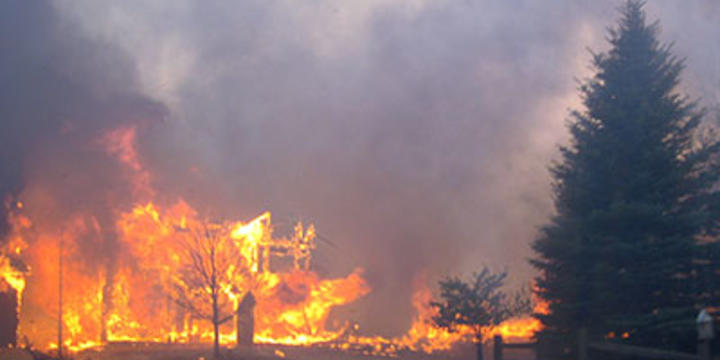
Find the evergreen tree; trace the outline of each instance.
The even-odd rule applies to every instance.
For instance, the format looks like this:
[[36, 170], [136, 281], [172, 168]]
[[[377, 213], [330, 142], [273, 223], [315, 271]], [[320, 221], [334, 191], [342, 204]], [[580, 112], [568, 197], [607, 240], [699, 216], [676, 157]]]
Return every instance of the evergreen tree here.
[[572, 112], [569, 127], [572, 137], [570, 145], [561, 149], [561, 160], [552, 165], [556, 214], [542, 229], [532, 246], [537, 256], [530, 262], [541, 272], [536, 281], [538, 295], [549, 303], [550, 314], [536, 314], [546, 327], [538, 336], [538, 340], [566, 353], [573, 350], [576, 330], [584, 326], [592, 339], [613, 338], [635, 344], [689, 350], [694, 347], [694, 319], [698, 305], [712, 297], [703, 285], [713, 280], [699, 280], [703, 272], [710, 278], [708, 261], [717, 263], [717, 256], [705, 248], [716, 244], [704, 244], [716, 233], [718, 208], [718, 192], [714, 190], [720, 175], [717, 159], [719, 145], [712, 134], [701, 134], [700, 124], [703, 114], [696, 103], [676, 90], [684, 63], [671, 53], [671, 46], [658, 42], [658, 23], [647, 24], [642, 1], [630, 0], [621, 8], [622, 16], [617, 26], [609, 31], [610, 51], [593, 55], [594, 76], [580, 86], [584, 110]]

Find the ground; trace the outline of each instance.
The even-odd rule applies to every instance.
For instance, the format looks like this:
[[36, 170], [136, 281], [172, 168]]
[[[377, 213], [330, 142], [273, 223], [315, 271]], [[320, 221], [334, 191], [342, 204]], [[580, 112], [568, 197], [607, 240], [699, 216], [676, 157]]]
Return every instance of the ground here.
[[[425, 360], [475, 359], [475, 353], [473, 344], [459, 345], [454, 351], [429, 354], [407, 351], [398, 353], [395, 357], [365, 355], [360, 352], [341, 351], [324, 348], [311, 348], [268, 345], [260, 345], [250, 349], [222, 349], [223, 359], [232, 360], [240, 359], [247, 360], [390, 360], [394, 359]], [[211, 347], [184, 345], [132, 344], [111, 344], [102, 349], [88, 350], [72, 355], [72, 359], [79, 360], [206, 360], [212, 359], [212, 352]], [[533, 360], [535, 355], [526, 351], [512, 350], [505, 350], [505, 360]], [[0, 360], [31, 359], [18, 350], [0, 350]], [[485, 354], [485, 359], [492, 359], [492, 349], [486, 345]]]

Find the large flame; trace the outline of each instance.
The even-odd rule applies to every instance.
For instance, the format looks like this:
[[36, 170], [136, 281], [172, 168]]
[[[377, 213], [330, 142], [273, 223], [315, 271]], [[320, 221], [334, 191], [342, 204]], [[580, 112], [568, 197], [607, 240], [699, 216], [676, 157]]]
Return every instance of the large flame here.
[[[220, 326], [221, 343], [234, 343], [236, 330], [232, 319], [239, 301], [250, 292], [257, 300], [254, 341], [289, 344], [307, 344], [334, 340], [344, 328], [330, 329], [326, 325], [331, 309], [350, 302], [370, 292], [360, 269], [341, 279], [323, 279], [311, 271], [311, 253], [315, 246], [315, 227], [298, 222], [287, 236], [278, 236], [271, 222], [271, 214], [266, 212], [249, 221], [212, 221], [201, 216], [182, 199], [169, 206], [161, 206], [152, 200], [156, 192], [151, 186], [151, 174], [143, 165], [136, 148], [136, 128], [131, 126], [111, 130], [95, 142], [125, 167], [136, 204], [128, 209], [114, 209], [112, 225], [102, 221], [95, 213], [71, 212], [57, 216], [53, 211], [52, 197], [40, 189], [25, 195], [25, 207], [18, 203], [8, 220], [12, 226], [8, 251], [0, 249], [0, 285], [9, 286], [16, 290], [21, 308], [20, 335], [38, 348], [57, 348], [59, 317], [65, 348], [76, 350], [110, 342], [209, 342], [212, 338], [212, 323], [207, 317], [211, 290], [216, 289], [219, 313], [226, 321]], [[26, 274], [11, 265], [11, 255], [18, 256], [23, 249], [22, 257], [33, 270], [26, 281]], [[218, 271], [212, 276], [214, 287], [202, 282], [209, 265]], [[213, 257], [209, 256], [207, 245], [212, 245]], [[24, 209], [34, 216], [20, 215]]]
[[[190, 298], [199, 291], [197, 309], [211, 301], [201, 293], [207, 290], [180, 278], [191, 269], [193, 259], [184, 246], [192, 229], [204, 228], [208, 225], [183, 201], [163, 211], [152, 203], [137, 206], [119, 217], [117, 232], [121, 246], [117, 255], [125, 252], [131, 256], [118, 256], [114, 268], [100, 267], [97, 272], [89, 272], [85, 263], [71, 261], [78, 255], [72, 237], [84, 237], [94, 232], [92, 219], [75, 219], [72, 229], [64, 235], [63, 257], [67, 259], [63, 268], [63, 324], [66, 338], [64, 345], [75, 349], [110, 341], [183, 342], [212, 340], [211, 323], [176, 302], [178, 294]], [[233, 263], [244, 268], [224, 267], [218, 276], [220, 295], [226, 301], [221, 310], [232, 316], [239, 300], [250, 291], [257, 299], [255, 326], [255, 341], [288, 344], [306, 344], [329, 341], [337, 337], [339, 329], [328, 329], [325, 324], [331, 309], [335, 306], [346, 304], [370, 292], [360, 269], [342, 279], [321, 279], [309, 269], [309, 251], [314, 245], [314, 229], [298, 224], [290, 237], [274, 238], [270, 213], [265, 213], [250, 221], [215, 224], [227, 235], [218, 244], [217, 251], [225, 256], [237, 254], [243, 259]], [[29, 259], [35, 271], [30, 281], [48, 289], [57, 289], [59, 246], [51, 242], [29, 250]], [[57, 317], [57, 295], [51, 290], [42, 298], [28, 299], [25, 310], [43, 312], [33, 316], [34, 322], [43, 316], [49, 320]], [[57, 347], [53, 337], [42, 333], [39, 326], [23, 321], [21, 331], [44, 347]], [[25, 278], [19, 274], [3, 271], [4, 278], [22, 293]], [[234, 342], [235, 330], [231, 321], [220, 330], [222, 343]], [[274, 272], [270, 265], [271, 258], [282, 265], [283, 256], [291, 259], [284, 272]], [[0, 258], [0, 270], [5, 270], [5, 258]]]
[[[249, 221], [206, 219], [181, 199], [167, 206], [154, 201], [156, 190], [151, 187], [151, 174], [143, 165], [135, 147], [135, 127], [124, 127], [109, 132], [98, 140], [108, 154], [123, 164], [132, 185], [133, 207], [115, 209], [110, 225], [94, 213], [77, 211], [52, 215], [52, 197], [39, 190], [26, 196], [25, 203], [16, 203], [8, 218], [11, 228], [7, 249], [0, 249], [0, 286], [9, 286], [16, 290], [21, 308], [19, 335], [37, 348], [58, 348], [58, 322], [62, 331], [63, 347], [74, 351], [114, 342], [210, 342], [213, 338], [211, 298], [216, 297], [218, 318], [223, 320], [220, 329], [220, 343], [234, 344], [237, 329], [232, 319], [240, 302], [249, 293], [256, 299], [254, 342], [290, 345], [322, 344], [342, 349], [362, 349], [367, 353], [388, 355], [403, 350], [431, 352], [450, 349], [455, 343], [472, 340], [472, 330], [461, 328], [452, 332], [432, 325], [431, 291], [427, 285], [418, 286], [412, 300], [417, 314], [409, 331], [403, 336], [392, 338], [360, 336], [355, 326], [327, 327], [331, 308], [349, 303], [371, 291], [359, 268], [344, 278], [324, 279], [311, 270], [312, 251], [316, 248], [315, 226], [298, 222], [283, 235], [273, 227], [271, 212], [266, 212]], [[488, 334], [501, 333], [505, 338], [529, 339], [540, 326], [536, 319], [526, 318], [514, 319], [488, 330]], [[22, 270], [11, 264], [12, 258], [22, 258], [32, 271]]]

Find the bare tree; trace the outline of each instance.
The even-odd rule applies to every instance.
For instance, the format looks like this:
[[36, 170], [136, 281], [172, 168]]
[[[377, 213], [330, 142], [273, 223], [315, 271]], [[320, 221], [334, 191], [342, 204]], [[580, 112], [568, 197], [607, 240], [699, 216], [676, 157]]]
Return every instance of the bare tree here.
[[214, 359], [220, 358], [219, 329], [222, 324], [232, 319], [234, 315], [232, 307], [233, 301], [232, 295], [238, 293], [237, 284], [243, 281], [247, 271], [247, 266], [239, 249], [230, 237], [226, 226], [219, 224], [212, 224], [207, 223], [179, 231], [182, 251], [180, 262], [184, 264], [179, 272], [173, 279], [172, 296], [177, 304], [188, 311], [197, 318], [210, 321], [213, 325]]

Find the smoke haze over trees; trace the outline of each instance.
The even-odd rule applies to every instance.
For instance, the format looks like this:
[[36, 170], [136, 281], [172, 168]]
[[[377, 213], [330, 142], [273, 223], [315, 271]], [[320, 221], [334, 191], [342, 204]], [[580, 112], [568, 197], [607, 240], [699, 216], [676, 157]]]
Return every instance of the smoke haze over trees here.
[[[514, 286], [531, 279], [529, 242], [552, 211], [547, 163], [555, 156], [556, 144], [566, 142], [564, 123], [568, 108], [578, 106], [575, 77], [588, 76], [586, 46], [602, 50], [603, 28], [613, 18], [620, 1], [403, 1], [246, 1], [234, 3], [173, 1], [99, 3], [94, 1], [6, 2], [0, 4], [0, 49], [0, 74], [3, 80], [0, 111], [0, 192], [19, 200], [48, 195], [42, 189], [52, 187], [57, 209], [92, 208], [106, 224], [112, 224], [112, 214], [103, 212], [105, 202], [122, 200], [129, 190], [122, 173], [92, 142], [102, 131], [126, 124], [139, 125], [140, 160], [152, 170], [154, 183], [168, 203], [181, 195], [207, 216], [250, 218], [267, 209], [284, 218], [298, 215], [311, 219], [336, 248], [322, 248], [315, 258], [319, 272], [341, 273], [363, 265], [374, 294], [359, 303], [363, 321], [368, 332], [403, 332], [413, 313], [408, 300], [413, 276], [469, 272], [480, 262], [509, 268]], [[676, 54], [688, 58], [684, 88], [707, 104], [717, 103], [720, 78], [720, 7], [714, 0], [663, 1], [648, 4], [649, 17], [662, 19], [667, 40], [677, 40]], [[88, 244], [89, 253], [108, 253], [113, 247], [111, 235], [106, 244]]]

